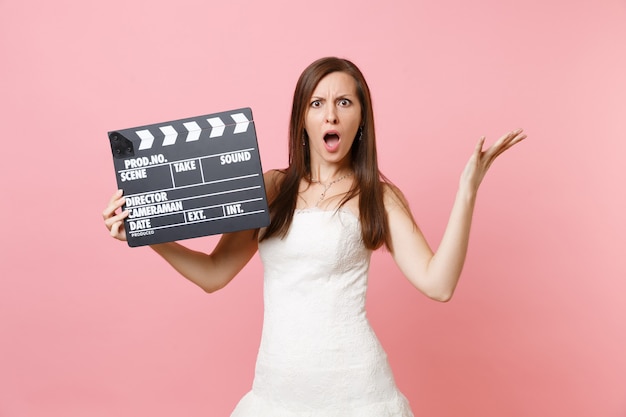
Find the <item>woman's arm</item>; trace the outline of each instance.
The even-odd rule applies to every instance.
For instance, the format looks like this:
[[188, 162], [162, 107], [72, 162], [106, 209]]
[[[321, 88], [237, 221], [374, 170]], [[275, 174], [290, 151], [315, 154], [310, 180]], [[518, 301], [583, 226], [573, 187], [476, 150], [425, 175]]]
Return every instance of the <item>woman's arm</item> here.
[[[251, 259], [258, 247], [258, 241], [254, 230], [246, 230], [238, 232], [223, 234], [212, 252], [206, 253], [192, 250], [176, 242], [171, 242], [151, 245], [152, 249], [164, 259], [177, 271], [186, 278], [208, 292], [212, 292], [221, 289], [231, 281]], [[104, 221], [112, 236], [119, 240], [127, 240], [122, 221], [128, 216], [128, 211], [117, 212], [126, 202], [120, 190], [113, 195], [103, 213]], [[270, 171], [264, 175], [268, 200], [273, 196], [276, 188], [276, 171]]]
[[413, 285], [430, 298], [441, 301], [448, 301], [453, 295], [464, 264], [468, 246], [472, 218], [479, 186], [487, 171], [497, 156], [525, 138], [521, 129], [509, 133], [500, 138], [495, 144], [485, 151], [482, 150], [485, 138], [481, 138], [463, 172], [449, 220], [440, 244], [436, 252], [432, 251], [412, 217], [405, 199], [399, 190], [388, 188], [385, 197], [391, 236], [392, 254], [400, 269]]
[[254, 229], [239, 232], [223, 234], [215, 248], [210, 254], [192, 250], [176, 242], [170, 242], [161, 244], [151, 245], [152, 249], [170, 264], [180, 274], [209, 293], [219, 290], [228, 284], [250, 260], [256, 251], [258, 245]]

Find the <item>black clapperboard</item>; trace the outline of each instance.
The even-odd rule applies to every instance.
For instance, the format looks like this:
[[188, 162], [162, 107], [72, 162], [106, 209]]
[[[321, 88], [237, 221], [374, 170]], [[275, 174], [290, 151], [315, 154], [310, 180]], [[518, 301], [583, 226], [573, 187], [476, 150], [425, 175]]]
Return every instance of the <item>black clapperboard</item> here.
[[133, 247], [263, 227], [269, 225], [269, 215], [258, 146], [251, 108], [243, 108], [235, 110], [108, 132], [118, 187], [124, 190], [126, 201], [125, 207], [130, 213], [124, 224], [129, 246]]

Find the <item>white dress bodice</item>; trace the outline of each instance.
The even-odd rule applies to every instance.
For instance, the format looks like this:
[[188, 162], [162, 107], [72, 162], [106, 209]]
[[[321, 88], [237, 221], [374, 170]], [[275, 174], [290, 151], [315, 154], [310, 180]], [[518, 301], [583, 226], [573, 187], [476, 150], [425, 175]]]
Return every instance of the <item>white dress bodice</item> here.
[[288, 235], [282, 238], [274, 237], [260, 242], [259, 251], [264, 267], [264, 323], [252, 390], [242, 399], [231, 417], [412, 417], [408, 403], [396, 386], [384, 352], [366, 317], [365, 304], [368, 274], [371, 252], [363, 245], [359, 220], [348, 210], [328, 211], [316, 209], [296, 210]]

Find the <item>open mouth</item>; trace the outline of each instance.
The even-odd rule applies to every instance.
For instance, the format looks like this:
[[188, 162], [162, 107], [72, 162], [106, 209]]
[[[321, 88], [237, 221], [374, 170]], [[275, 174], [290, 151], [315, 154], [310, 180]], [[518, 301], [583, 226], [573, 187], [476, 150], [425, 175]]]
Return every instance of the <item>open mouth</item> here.
[[324, 138], [323, 138], [325, 142], [327, 147], [331, 149], [335, 148], [338, 144], [340, 139], [339, 135], [335, 132], [329, 132], [324, 135]]

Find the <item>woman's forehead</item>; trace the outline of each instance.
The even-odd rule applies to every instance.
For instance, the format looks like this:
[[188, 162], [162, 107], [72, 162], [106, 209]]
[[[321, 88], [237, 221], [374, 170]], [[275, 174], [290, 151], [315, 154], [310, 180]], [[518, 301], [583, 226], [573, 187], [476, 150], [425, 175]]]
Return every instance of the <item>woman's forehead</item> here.
[[344, 72], [333, 72], [328, 74], [321, 79], [313, 90], [313, 95], [333, 93], [334, 94], [355, 94], [357, 90], [357, 84], [355, 79], [351, 75]]

